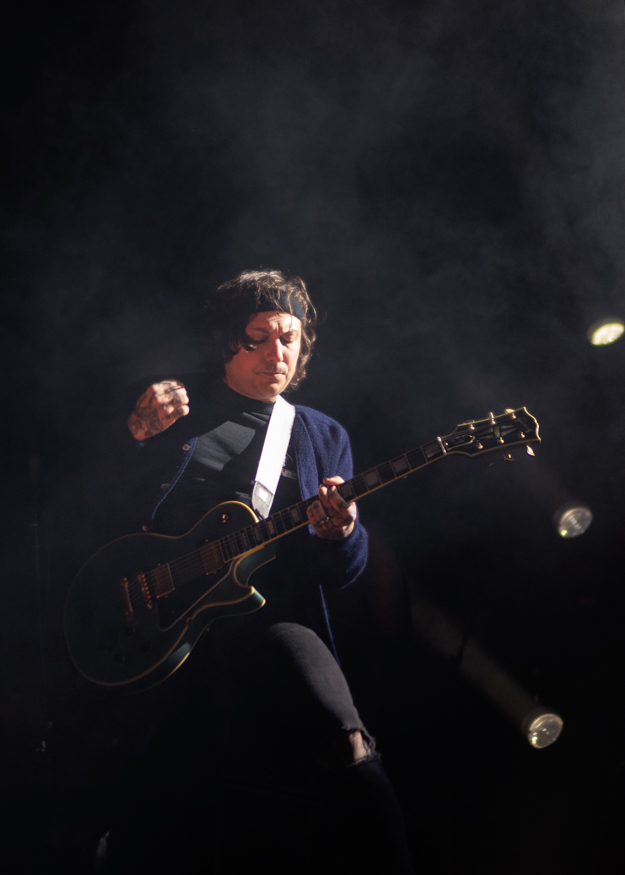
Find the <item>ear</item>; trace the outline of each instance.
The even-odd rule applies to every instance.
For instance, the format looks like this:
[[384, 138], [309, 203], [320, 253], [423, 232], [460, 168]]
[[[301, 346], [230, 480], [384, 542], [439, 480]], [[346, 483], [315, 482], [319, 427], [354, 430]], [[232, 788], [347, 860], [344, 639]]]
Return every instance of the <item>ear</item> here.
[[222, 358], [225, 363], [229, 362], [242, 348], [241, 344], [234, 340], [230, 340], [229, 347], [230, 353], [229, 355], [222, 351]]

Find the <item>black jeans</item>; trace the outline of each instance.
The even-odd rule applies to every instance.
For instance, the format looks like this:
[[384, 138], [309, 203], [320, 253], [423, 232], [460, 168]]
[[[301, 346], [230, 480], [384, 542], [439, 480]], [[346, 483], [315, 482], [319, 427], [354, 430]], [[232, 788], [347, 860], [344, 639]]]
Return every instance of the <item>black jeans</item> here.
[[234, 643], [221, 649], [214, 657], [207, 672], [206, 701], [213, 708], [223, 713], [245, 709], [255, 733], [261, 733], [269, 745], [275, 739], [283, 755], [290, 749], [289, 741], [295, 732], [299, 737], [298, 750], [306, 742], [308, 759], [316, 747], [320, 750], [328, 738], [340, 731], [360, 730], [373, 749], [374, 745], [357, 711], [345, 678], [333, 655], [313, 631], [295, 623], [278, 623], [266, 629], [243, 649]]
[[[313, 631], [297, 624], [281, 623], [268, 627], [244, 648], [234, 643], [221, 648], [207, 663], [200, 652], [184, 682], [186, 700], [157, 730], [134, 790], [110, 837], [110, 872], [136, 872], [221, 873], [233, 875], [266, 866], [276, 873], [311, 873], [341, 871], [352, 864], [363, 871], [410, 872], [389, 860], [388, 835], [377, 850], [363, 848], [381, 820], [390, 817], [399, 838], [390, 838], [391, 844], [404, 843], [398, 858], [406, 857], [401, 814], [375, 751], [375, 742], [362, 723], [346, 681], [332, 654]], [[331, 770], [320, 767], [320, 757], [337, 736], [350, 731], [360, 731], [371, 752], [365, 763]], [[368, 815], [375, 797], [373, 823]], [[362, 838], [363, 822], [368, 835]]]

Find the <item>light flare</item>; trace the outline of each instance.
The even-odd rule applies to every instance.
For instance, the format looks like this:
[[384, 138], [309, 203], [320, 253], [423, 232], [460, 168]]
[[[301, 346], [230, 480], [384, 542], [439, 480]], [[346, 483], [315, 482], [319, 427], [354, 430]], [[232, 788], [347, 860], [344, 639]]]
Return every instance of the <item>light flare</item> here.
[[625, 330], [625, 325], [621, 319], [616, 317], [610, 317], [593, 323], [588, 330], [588, 337], [592, 345], [599, 346], [610, 344], [619, 339]]

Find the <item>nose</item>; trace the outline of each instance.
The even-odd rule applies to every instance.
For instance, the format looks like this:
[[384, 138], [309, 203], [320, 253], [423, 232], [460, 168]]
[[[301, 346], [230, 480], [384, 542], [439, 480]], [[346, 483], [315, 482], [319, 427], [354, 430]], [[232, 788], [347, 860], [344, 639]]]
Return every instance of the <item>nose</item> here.
[[265, 356], [268, 361], [275, 362], [281, 362], [284, 358], [284, 352], [282, 344], [279, 338], [268, 338], [264, 345]]

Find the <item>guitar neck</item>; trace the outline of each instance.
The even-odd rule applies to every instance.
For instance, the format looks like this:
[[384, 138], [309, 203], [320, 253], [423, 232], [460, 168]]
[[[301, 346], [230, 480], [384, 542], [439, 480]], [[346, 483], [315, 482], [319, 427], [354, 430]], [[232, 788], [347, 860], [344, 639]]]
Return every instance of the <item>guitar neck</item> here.
[[[375, 491], [447, 455], [447, 449], [444, 441], [440, 437], [370, 469], [337, 486], [337, 491], [348, 502], [358, 500]], [[313, 496], [275, 513], [267, 518], [228, 535], [218, 541], [224, 561], [231, 561], [255, 548], [276, 540], [291, 532], [308, 524], [307, 509], [318, 497]]]
[[363, 473], [340, 485], [337, 488], [342, 497], [348, 501], [357, 500], [415, 471], [446, 455], [448, 451], [444, 442], [440, 437], [392, 459]]
[[[511, 460], [510, 447], [526, 443], [528, 454], [534, 454], [529, 444], [540, 442], [538, 421], [524, 408], [510, 409], [496, 417], [491, 413], [487, 420], [461, 422], [453, 432], [425, 443], [412, 450], [368, 470], [337, 486], [338, 493], [348, 502], [355, 501], [442, 458], [455, 454], [474, 456], [499, 450], [504, 451], [504, 457]], [[197, 552], [202, 566], [207, 573], [308, 524], [307, 509], [317, 499], [315, 495], [219, 539], [203, 545]], [[188, 557], [183, 557], [178, 564], [187, 562]]]

